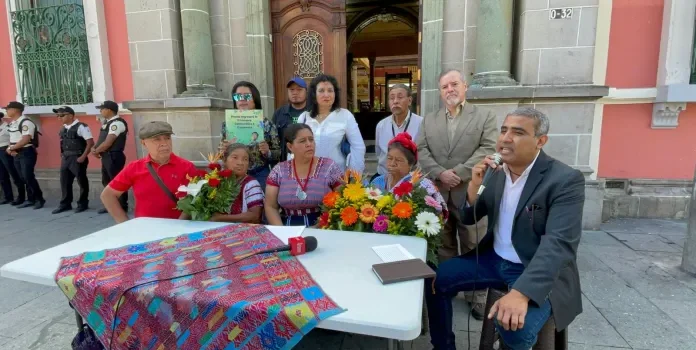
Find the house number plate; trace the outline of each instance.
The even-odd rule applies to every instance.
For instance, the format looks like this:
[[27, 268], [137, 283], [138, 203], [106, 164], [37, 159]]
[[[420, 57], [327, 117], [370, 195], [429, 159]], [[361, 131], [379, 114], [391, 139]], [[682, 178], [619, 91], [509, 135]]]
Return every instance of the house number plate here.
[[558, 8], [554, 9], [550, 9], [549, 11], [550, 19], [568, 19], [572, 18], [573, 12], [573, 8]]

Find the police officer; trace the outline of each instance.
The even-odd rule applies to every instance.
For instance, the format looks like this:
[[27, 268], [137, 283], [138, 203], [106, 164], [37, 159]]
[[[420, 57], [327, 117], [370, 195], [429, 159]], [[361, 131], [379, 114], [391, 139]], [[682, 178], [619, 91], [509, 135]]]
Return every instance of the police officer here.
[[35, 209], [42, 209], [45, 203], [42, 191], [35, 176], [35, 167], [37, 160], [37, 153], [36, 149], [39, 144], [39, 134], [36, 124], [28, 118], [22, 115], [24, 108], [23, 104], [16, 101], [12, 101], [5, 107], [8, 118], [13, 121], [9, 124], [10, 138], [10, 145], [5, 152], [14, 157], [14, 164], [20, 175], [26, 187], [27, 198], [27, 202], [18, 205], [17, 208], [23, 208], [32, 207]]
[[72, 209], [73, 194], [72, 187], [73, 183], [76, 177], [80, 188], [80, 194], [75, 211], [76, 214], [87, 210], [88, 206], [89, 182], [87, 176], [88, 156], [94, 145], [93, 137], [89, 128], [86, 124], [82, 123], [76, 119], [74, 110], [68, 106], [64, 106], [53, 110], [61, 120], [64, 126], [59, 132], [61, 151], [61, 160], [60, 181], [62, 194], [62, 198], [58, 207], [51, 213], [56, 214], [61, 213]]
[[[4, 199], [0, 201], [0, 205], [11, 204], [15, 206], [23, 203], [25, 199], [25, 189], [24, 184], [14, 165], [14, 159], [6, 152], [10, 142], [9, 123], [5, 121], [7, 119], [4, 113], [0, 112], [0, 186], [4, 194]], [[11, 178], [13, 180], [18, 190], [18, 196], [15, 201], [10, 179]]]
[[[98, 140], [95, 146], [92, 150], [92, 154], [102, 160], [102, 184], [106, 187], [121, 171], [124, 167], [126, 163], [126, 158], [124, 152], [128, 129], [126, 121], [118, 116], [118, 104], [112, 101], [107, 100], [97, 107], [99, 110], [104, 122], [101, 128]], [[124, 211], [128, 212], [127, 193], [123, 193], [119, 199], [120, 204]], [[106, 209], [102, 208], [97, 212], [100, 214], [108, 213]]]

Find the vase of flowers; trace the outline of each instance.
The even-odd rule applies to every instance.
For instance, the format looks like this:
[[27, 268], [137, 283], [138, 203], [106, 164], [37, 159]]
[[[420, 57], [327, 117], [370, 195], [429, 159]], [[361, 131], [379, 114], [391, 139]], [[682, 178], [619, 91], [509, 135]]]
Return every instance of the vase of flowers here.
[[323, 198], [322, 209], [322, 214], [319, 220], [319, 227], [323, 229], [381, 233], [425, 238], [428, 244], [427, 261], [437, 265], [437, 251], [441, 244], [440, 239], [440, 232], [442, 228], [444, 215], [442, 205], [430, 195], [420, 184], [422, 174], [419, 169], [411, 173], [410, 181], [404, 181], [393, 189], [393, 193], [384, 193], [376, 187], [363, 185], [361, 175], [349, 169], [343, 177], [343, 184], [334, 191], [330, 192]]
[[198, 174], [193, 177], [187, 176], [188, 184], [179, 187], [177, 193], [179, 199], [177, 203], [177, 209], [190, 216], [192, 220], [199, 221], [209, 221], [213, 214], [218, 213], [225, 213], [229, 214], [233, 202], [239, 193], [240, 189], [239, 183], [230, 170], [223, 170], [219, 162], [222, 156], [221, 152], [216, 154], [209, 154], [208, 157], [204, 157], [208, 163], [207, 170], [200, 170]]

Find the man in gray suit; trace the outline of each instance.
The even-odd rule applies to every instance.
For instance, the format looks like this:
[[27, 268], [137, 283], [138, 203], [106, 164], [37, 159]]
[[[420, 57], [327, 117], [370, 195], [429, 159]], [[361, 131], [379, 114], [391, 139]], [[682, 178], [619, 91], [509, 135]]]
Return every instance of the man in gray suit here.
[[[465, 100], [467, 84], [461, 72], [457, 70], [451, 69], [443, 72], [439, 80], [441, 98], [445, 105], [442, 109], [425, 117], [421, 126], [418, 141], [419, 164], [425, 174], [435, 182], [447, 204], [449, 215], [442, 233], [442, 245], [438, 253], [440, 263], [474, 248], [478, 242], [475, 232], [462, 223], [456, 203], [461, 203], [465, 200], [467, 185], [471, 177], [471, 169], [487, 155], [492, 154], [495, 149], [495, 141], [498, 133], [496, 116], [492, 113], [481, 110]], [[476, 319], [482, 320], [486, 293], [478, 292], [474, 301], [471, 295], [466, 295], [467, 299], [475, 304], [472, 314]], [[482, 220], [479, 224], [485, 227], [487, 220]]]
[[[432, 342], [436, 350], [455, 349], [454, 334], [452, 330], [452, 297], [459, 291], [492, 287], [509, 289], [509, 293], [494, 304], [488, 317], [496, 319], [496, 326], [507, 349], [529, 349], [535, 344], [538, 333], [552, 313], [558, 330], [565, 329], [582, 310], [578, 270], [576, 260], [581, 233], [585, 180], [581, 172], [548, 156], [542, 149], [548, 139], [549, 121], [543, 113], [532, 108], [519, 108], [507, 116], [500, 130], [496, 149], [502, 156], [503, 166], [495, 166], [490, 155], [474, 167], [471, 181], [468, 186], [466, 202], [459, 203], [462, 207], [461, 215], [465, 224], [473, 224], [476, 217], [488, 216], [490, 224], [478, 247], [478, 257], [472, 252], [439, 264], [433, 290], [426, 293]], [[487, 167], [496, 168], [481, 195], [477, 194]]]

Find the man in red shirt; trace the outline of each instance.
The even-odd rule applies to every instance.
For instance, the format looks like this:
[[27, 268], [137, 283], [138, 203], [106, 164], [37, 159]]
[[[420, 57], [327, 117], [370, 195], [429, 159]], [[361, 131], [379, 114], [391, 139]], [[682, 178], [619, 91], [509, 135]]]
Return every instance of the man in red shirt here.
[[173, 132], [170, 124], [160, 121], [154, 121], [144, 124], [139, 131], [139, 137], [143, 146], [147, 149], [148, 153], [146, 157], [130, 163], [111, 181], [101, 194], [101, 199], [105, 207], [118, 224], [128, 220], [127, 214], [122, 208], [119, 202], [119, 196], [132, 188], [136, 204], [135, 209], [135, 217], [148, 217], [178, 219], [181, 213], [176, 207], [176, 199], [175, 194], [179, 186], [187, 183], [187, 175], [193, 177], [199, 172], [193, 163], [176, 155], [172, 151], [172, 143], [171, 136]]

